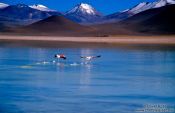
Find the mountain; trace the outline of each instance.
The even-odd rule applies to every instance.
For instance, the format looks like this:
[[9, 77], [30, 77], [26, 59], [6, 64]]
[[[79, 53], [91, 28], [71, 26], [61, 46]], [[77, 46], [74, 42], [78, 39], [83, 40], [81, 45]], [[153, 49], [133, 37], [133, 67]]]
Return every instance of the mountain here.
[[175, 4], [171, 5], [168, 5], [161, 7], [148, 10], [144, 11], [129, 18], [121, 22], [124, 26], [134, 30], [141, 33], [165, 34], [175, 34], [175, 14]]
[[34, 9], [40, 10], [40, 11], [53, 12], [57, 12], [54, 10], [50, 9], [47, 7], [43, 5], [39, 4], [35, 4], [35, 5], [28, 6]]
[[65, 16], [69, 19], [75, 22], [80, 23], [90, 23], [96, 21], [102, 17], [102, 14], [92, 7], [91, 5], [83, 3], [78, 4], [76, 7], [75, 7], [69, 11], [65, 13]]
[[53, 12], [43, 11], [29, 7], [28, 5], [22, 4], [19, 4], [15, 5], [11, 5], [6, 7], [2, 9], [0, 9], [0, 23], [4, 23], [3, 24], [8, 26], [12, 26], [27, 25], [32, 23], [46, 18], [53, 15], [62, 15], [61, 13], [57, 12]]
[[[6, 7], [0, 8], [0, 31], [12, 31], [23, 34], [49, 35], [72, 36], [104, 36], [122, 34], [132, 35], [133, 34], [175, 34], [175, 0], [160, 0], [159, 1], [150, 3], [146, 2], [141, 3], [130, 9], [115, 13], [116, 14], [105, 16], [106, 22], [102, 24], [87, 26], [81, 25], [84, 24], [95, 23], [102, 20], [103, 16], [91, 6], [87, 4], [82, 3], [78, 5], [74, 8], [63, 15], [57, 11], [51, 10], [45, 6], [41, 5], [28, 6], [24, 4], [10, 5], [11, 6], [5, 5], [1, 5]], [[17, 26], [21, 28], [13, 28]], [[26, 27], [23, 26], [26, 25]]]
[[175, 1], [173, 0], [158, 0], [160, 1], [152, 2], [153, 3], [145, 2], [141, 3], [136, 6], [128, 11], [128, 12], [132, 14], [132, 15], [137, 14], [141, 12], [145, 11], [149, 9], [158, 8], [168, 5], [175, 4]]
[[104, 35], [126, 35], [164, 35], [168, 35], [175, 34], [175, 12], [175, 4], [171, 4], [173, 5], [167, 5], [162, 7], [150, 9], [137, 14], [133, 16], [119, 22], [107, 23], [98, 25], [94, 25], [95, 28], [98, 29], [98, 33], [103, 36]]
[[120, 21], [128, 18], [129, 17], [130, 17], [141, 12], [151, 9], [155, 8], [159, 8], [167, 5], [175, 4], [175, 1], [173, 0], [158, 0], [160, 1], [150, 2], [144, 2], [140, 3], [132, 8], [130, 9], [129, 9], [119, 12], [109, 15], [108, 14], [105, 18], [107, 21], [110, 20], [109, 22], [112, 21]]
[[[45, 35], [66, 36], [98, 36], [103, 37], [119, 35], [158, 35], [167, 34], [165, 35], [171, 34], [175, 34], [175, 8], [175, 4], [173, 5], [167, 5], [162, 7], [150, 9], [137, 14], [133, 16], [119, 22], [109, 23], [90, 26], [84, 26], [76, 23], [68, 19], [63, 16], [52, 16], [38, 22], [32, 24], [28, 26], [17, 29], [12, 29], [13, 33], [29, 35]], [[3, 24], [0, 24], [0, 28], [2, 27], [3, 29]]]
[[4, 3], [0, 3], [0, 9], [2, 9], [8, 7], [9, 5]]
[[73, 36], [79, 36], [79, 35], [87, 33], [93, 30], [91, 27], [83, 26], [76, 23], [70, 20], [69, 20], [62, 16], [52, 16], [50, 17], [49, 17], [45, 19], [38, 22], [37, 22], [25, 27], [23, 27], [20, 29], [18, 29], [19, 34], [20, 33], [30, 34], [34, 35], [32, 34], [41, 35], [59, 35], [68, 36], [66, 35]]

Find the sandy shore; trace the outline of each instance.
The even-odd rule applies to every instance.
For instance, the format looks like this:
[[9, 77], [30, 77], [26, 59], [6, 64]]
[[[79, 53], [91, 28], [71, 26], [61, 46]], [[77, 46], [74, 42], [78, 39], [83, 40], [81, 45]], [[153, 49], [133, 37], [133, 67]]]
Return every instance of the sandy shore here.
[[95, 44], [106, 44], [110, 45], [110, 44], [114, 45], [127, 44], [133, 45], [136, 44], [143, 45], [141, 44], [148, 45], [171, 45], [175, 46], [175, 36], [124, 36], [106, 37], [62, 37], [44, 36], [2, 36], [1, 34], [0, 39], [0, 44], [19, 44], [23, 45], [27, 44], [28, 45], [32, 45], [45, 44], [45, 46], [54, 45], [61, 45], [66, 46], [67, 44], [71, 45], [73, 44], [78, 45], [83, 44], [81, 45], [88, 44], [88, 45]]

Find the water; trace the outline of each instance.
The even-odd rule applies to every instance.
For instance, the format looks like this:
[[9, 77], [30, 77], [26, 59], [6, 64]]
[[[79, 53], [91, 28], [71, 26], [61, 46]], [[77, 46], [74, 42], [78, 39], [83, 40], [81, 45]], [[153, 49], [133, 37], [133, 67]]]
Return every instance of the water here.
[[[169, 50], [133, 49], [131, 50], [115, 48], [108, 49], [102, 48], [98, 48], [94, 49], [90, 48], [62, 48], [58, 49], [46, 48], [32, 48], [26, 47], [24, 48], [0, 47], [0, 113], [135, 113], [143, 109], [148, 106], [162, 105], [173, 113], [173, 111], [175, 104], [175, 50]], [[102, 57], [94, 60], [94, 61], [88, 64], [83, 64], [83, 61], [79, 57], [83, 55], [101, 55]], [[60, 63], [52, 63], [54, 54], [59, 52], [66, 54], [69, 60], [65, 61], [60, 61]], [[161, 107], [156, 108], [160, 109]]]

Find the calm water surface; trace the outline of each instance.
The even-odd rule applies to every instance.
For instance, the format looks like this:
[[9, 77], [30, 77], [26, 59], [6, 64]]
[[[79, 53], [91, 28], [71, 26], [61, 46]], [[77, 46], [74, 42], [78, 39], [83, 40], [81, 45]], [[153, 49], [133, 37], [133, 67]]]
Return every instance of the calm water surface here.
[[[16, 48], [0, 47], [0, 113], [136, 113], [138, 109], [143, 109], [147, 105], [163, 105], [174, 113], [173, 109], [175, 108], [175, 51], [171, 50], [140, 50], [136, 49], [130, 50], [115, 48], [111, 49], [99, 48], [94, 49], [90, 48], [62, 48], [58, 49], [46, 48]], [[93, 61], [89, 64], [82, 64], [83, 61], [79, 57], [83, 55], [102, 55], [102, 57]], [[60, 63], [53, 63], [54, 58], [53, 57], [57, 52], [66, 54], [69, 60], [65, 61], [60, 61]]]

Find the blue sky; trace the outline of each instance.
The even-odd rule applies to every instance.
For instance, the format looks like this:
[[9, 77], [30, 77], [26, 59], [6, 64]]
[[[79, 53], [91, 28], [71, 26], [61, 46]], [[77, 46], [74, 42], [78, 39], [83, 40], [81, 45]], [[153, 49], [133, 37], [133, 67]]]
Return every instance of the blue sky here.
[[128, 8], [132, 7], [137, 4], [141, 2], [146, 2], [144, 1], [151, 2], [156, 0], [0, 0], [0, 2], [11, 4], [23, 3], [26, 4], [30, 5], [33, 4], [42, 4], [52, 9], [58, 10], [59, 11], [64, 12], [69, 10], [75, 6], [79, 3], [81, 3], [81, 2], [90, 4], [99, 11], [104, 14], [110, 14], [119, 11], [124, 10]]

